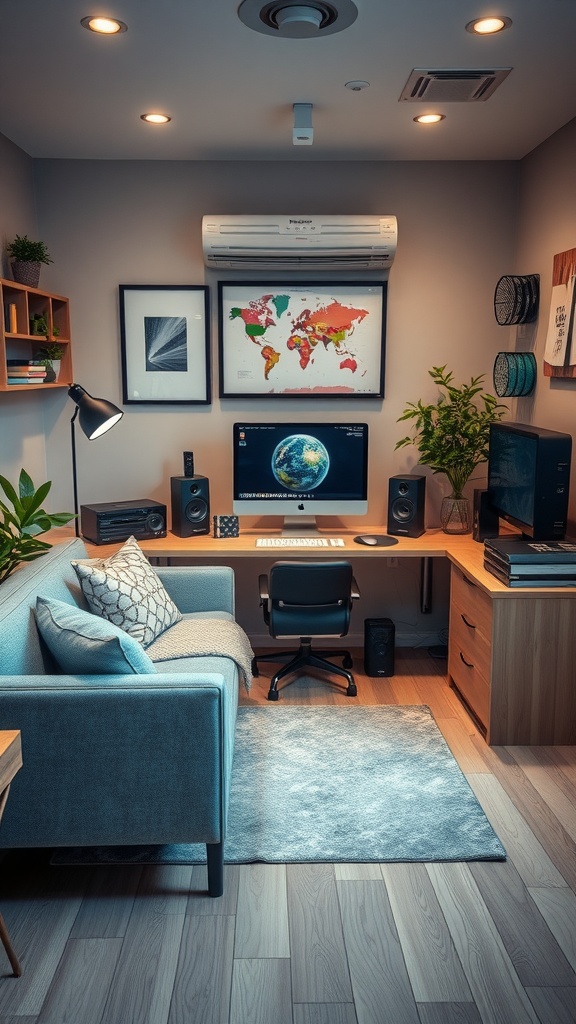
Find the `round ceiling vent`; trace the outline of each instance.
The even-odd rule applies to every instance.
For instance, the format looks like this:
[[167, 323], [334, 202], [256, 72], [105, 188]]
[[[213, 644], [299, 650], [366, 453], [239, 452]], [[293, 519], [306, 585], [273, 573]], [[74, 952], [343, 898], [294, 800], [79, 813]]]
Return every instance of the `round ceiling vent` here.
[[303, 3], [296, 0], [271, 0], [263, 5], [262, 0], [243, 0], [238, 10], [239, 19], [248, 27], [263, 34], [274, 35], [280, 38], [316, 38], [341, 31], [349, 27], [356, 19], [358, 12], [353, 0], [312, 0], [308, 3]]

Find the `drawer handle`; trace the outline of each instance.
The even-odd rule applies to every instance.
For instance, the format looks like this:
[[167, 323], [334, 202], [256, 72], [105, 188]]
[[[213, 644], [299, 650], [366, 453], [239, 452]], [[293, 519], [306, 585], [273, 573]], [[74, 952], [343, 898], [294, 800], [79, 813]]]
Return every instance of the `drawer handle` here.
[[461, 617], [467, 627], [474, 630], [477, 628], [476, 626], [467, 620], [466, 616], [462, 613], [461, 612]]
[[474, 668], [474, 665], [466, 660], [463, 655], [460, 651], [459, 654], [461, 660], [466, 666], [470, 668]]

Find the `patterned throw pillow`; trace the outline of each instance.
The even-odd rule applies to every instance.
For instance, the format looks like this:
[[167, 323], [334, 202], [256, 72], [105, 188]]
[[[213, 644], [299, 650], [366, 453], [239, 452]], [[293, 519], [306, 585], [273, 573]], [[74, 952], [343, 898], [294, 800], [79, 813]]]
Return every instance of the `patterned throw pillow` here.
[[130, 537], [117, 552], [105, 559], [72, 560], [72, 563], [91, 611], [117, 625], [141, 643], [145, 648], [168, 628], [183, 617], [169, 596], [157, 574], [147, 560], [134, 537]]

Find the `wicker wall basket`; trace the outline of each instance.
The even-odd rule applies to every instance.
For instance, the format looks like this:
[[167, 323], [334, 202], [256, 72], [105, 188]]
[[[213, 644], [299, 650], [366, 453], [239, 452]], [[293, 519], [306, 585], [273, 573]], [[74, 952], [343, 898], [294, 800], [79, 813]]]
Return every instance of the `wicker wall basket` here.
[[496, 358], [493, 371], [493, 380], [495, 392], [498, 397], [522, 397], [531, 394], [535, 385], [537, 369], [535, 355], [531, 352], [499, 352]]

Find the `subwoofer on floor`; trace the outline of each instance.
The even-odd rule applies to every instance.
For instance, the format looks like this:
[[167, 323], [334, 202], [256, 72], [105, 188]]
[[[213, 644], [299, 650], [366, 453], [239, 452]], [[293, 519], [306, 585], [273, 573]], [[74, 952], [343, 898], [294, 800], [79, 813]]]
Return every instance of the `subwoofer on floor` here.
[[395, 626], [392, 620], [388, 618], [367, 618], [364, 624], [364, 671], [366, 675], [373, 677], [388, 677], [394, 675]]
[[210, 533], [209, 481], [207, 477], [199, 475], [195, 475], [191, 477], [171, 477], [171, 491], [172, 531], [176, 536], [183, 537]]
[[389, 479], [388, 512], [387, 533], [391, 535], [398, 535], [412, 537], [420, 537], [425, 531], [425, 475], [396, 475]]

